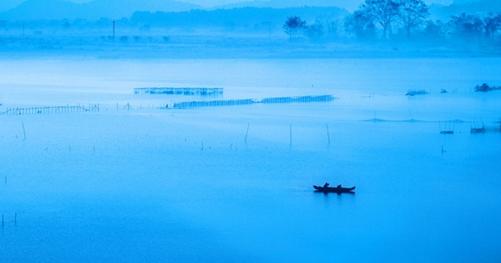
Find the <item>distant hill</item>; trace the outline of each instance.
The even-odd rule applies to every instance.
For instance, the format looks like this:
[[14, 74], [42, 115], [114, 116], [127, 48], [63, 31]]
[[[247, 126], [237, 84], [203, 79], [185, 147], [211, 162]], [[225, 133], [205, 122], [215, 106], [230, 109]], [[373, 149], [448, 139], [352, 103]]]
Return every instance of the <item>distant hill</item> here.
[[23, 0], [0, 0], [0, 12], [3, 12], [13, 8], [20, 4]]
[[273, 0], [250, 0], [228, 5], [218, 6], [218, 8], [231, 8], [254, 7], [261, 7], [282, 8], [303, 7], [307, 6], [310, 7], [335, 7], [344, 6], [348, 5], [353, 8], [358, 7], [359, 3], [354, 2], [350, 4], [344, 0], [279, 0], [281, 1]]
[[431, 13], [435, 16], [439, 18], [447, 18], [451, 16], [463, 13], [463, 12], [468, 13], [484, 14], [501, 12], [501, 1], [497, 0], [478, 0], [469, 2], [465, 1], [457, 1], [449, 6], [437, 5], [432, 5], [430, 9]]
[[[184, 11], [198, 8], [198, 6], [173, 0], [96, 0], [86, 3], [76, 3], [63, 0], [27, 0], [11, 10], [0, 13], [0, 18], [12, 20], [26, 20], [49, 19], [74, 19], [78, 18], [87, 19], [98, 19], [102, 17], [113, 18], [130, 17], [135, 11]], [[13, 1], [11, 0], [0, 0], [1, 1]]]
[[286, 8], [267, 8], [246, 7], [242, 8], [225, 9], [207, 10], [193, 10], [185, 12], [136, 12], [131, 18], [131, 23], [136, 23], [152, 25], [166, 25], [174, 27], [224, 27], [228, 28], [235, 27], [254, 27], [258, 26], [267, 27], [273, 27], [282, 26], [286, 19], [291, 16], [298, 16], [310, 23], [317, 21], [333, 21], [331, 20], [342, 18], [348, 14], [346, 10], [335, 7], [308, 7]]

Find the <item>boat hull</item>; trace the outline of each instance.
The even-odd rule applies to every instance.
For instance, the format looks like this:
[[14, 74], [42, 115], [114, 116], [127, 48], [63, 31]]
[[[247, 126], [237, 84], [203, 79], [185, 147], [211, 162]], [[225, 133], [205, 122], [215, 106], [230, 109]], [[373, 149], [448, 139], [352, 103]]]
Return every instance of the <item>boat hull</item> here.
[[318, 186], [314, 185], [313, 187], [315, 190], [315, 192], [326, 193], [333, 193], [341, 194], [343, 193], [352, 194], [356, 193], [354, 191], [356, 187], [347, 188], [343, 187], [328, 187]]

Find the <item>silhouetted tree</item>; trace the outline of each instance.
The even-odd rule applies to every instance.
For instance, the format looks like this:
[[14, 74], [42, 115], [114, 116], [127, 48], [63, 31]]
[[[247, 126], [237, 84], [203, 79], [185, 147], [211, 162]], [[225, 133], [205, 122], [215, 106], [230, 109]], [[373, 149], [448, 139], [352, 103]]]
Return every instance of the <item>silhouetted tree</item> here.
[[439, 20], [435, 21], [429, 20], [430, 21], [426, 21], [426, 24], [423, 32], [425, 36], [426, 37], [430, 39], [436, 40], [441, 39], [444, 37], [445, 33], [444, 23], [443, 22]]
[[479, 16], [462, 13], [461, 15], [452, 17], [450, 23], [454, 31], [458, 36], [470, 38], [473, 37], [478, 37], [482, 36], [484, 29], [484, 22]]
[[383, 38], [390, 38], [392, 31], [392, 24], [399, 16], [400, 1], [394, 0], [365, 0], [361, 7], [359, 11], [365, 13], [364, 15], [371, 18], [377, 24], [382, 27], [383, 33]]
[[376, 28], [373, 17], [368, 14], [368, 13], [361, 10], [357, 10], [351, 15], [346, 18], [344, 26], [345, 26], [345, 31], [351, 33], [356, 37], [360, 39], [367, 39], [371, 38], [375, 36]]
[[322, 37], [324, 34], [324, 26], [320, 23], [316, 23], [309, 26], [306, 26], [305, 31], [305, 32], [309, 38], [313, 39], [317, 39]]
[[491, 14], [485, 18], [484, 19], [484, 26], [485, 34], [487, 38], [492, 38], [497, 32], [501, 30], [501, 14]]
[[299, 32], [301, 32], [306, 29], [306, 22], [299, 17], [297, 16], [292, 16], [294, 17], [289, 17], [283, 26], [285, 33], [289, 35], [290, 38], [296, 37]]
[[71, 25], [68, 19], [64, 19], [63, 21], [63, 25], [62, 25], [64, 29], [68, 29], [72, 26]]
[[329, 22], [328, 22], [326, 30], [327, 35], [331, 38], [336, 38], [339, 36], [340, 26], [339, 21], [331, 21]]
[[412, 30], [417, 27], [423, 24], [425, 20], [429, 15], [429, 11], [428, 7], [423, 0], [400, 0], [400, 7], [399, 14], [403, 24], [407, 37], [410, 37]]

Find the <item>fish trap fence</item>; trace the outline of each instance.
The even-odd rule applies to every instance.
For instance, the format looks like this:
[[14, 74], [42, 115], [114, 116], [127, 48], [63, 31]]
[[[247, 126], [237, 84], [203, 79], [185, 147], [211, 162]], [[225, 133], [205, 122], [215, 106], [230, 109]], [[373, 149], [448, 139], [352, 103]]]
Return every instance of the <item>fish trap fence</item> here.
[[254, 100], [250, 99], [245, 99], [241, 100], [228, 100], [206, 101], [199, 101], [187, 102], [175, 103], [173, 106], [174, 109], [185, 109], [189, 108], [206, 107], [230, 106], [239, 105], [248, 105], [253, 104], [256, 102]]
[[4, 111], [0, 113], [2, 115], [32, 115], [43, 114], [66, 113], [90, 112], [99, 112], [101, 107], [97, 104], [94, 105], [82, 106], [81, 105], [75, 106], [56, 106], [34, 107], [24, 107], [8, 108]]
[[164, 95], [169, 95], [190, 96], [219, 96], [223, 95], [223, 88], [184, 88], [162, 87], [154, 87], [150, 88], [134, 88], [134, 94]]
[[300, 103], [327, 102], [329, 102], [335, 99], [332, 95], [322, 95], [320, 96], [312, 96], [290, 97], [281, 97], [265, 98], [261, 100], [248, 99], [232, 100], [225, 100], [203, 101], [196, 101], [175, 103], [173, 106], [174, 109], [183, 109], [203, 107], [231, 106], [241, 105], [262, 104], [277, 104]]
[[285, 103], [301, 103], [322, 102], [328, 102], [334, 100], [334, 97], [330, 95], [322, 95], [320, 96], [311, 96], [289, 97], [285, 97], [265, 98], [258, 102], [261, 103], [266, 104]]

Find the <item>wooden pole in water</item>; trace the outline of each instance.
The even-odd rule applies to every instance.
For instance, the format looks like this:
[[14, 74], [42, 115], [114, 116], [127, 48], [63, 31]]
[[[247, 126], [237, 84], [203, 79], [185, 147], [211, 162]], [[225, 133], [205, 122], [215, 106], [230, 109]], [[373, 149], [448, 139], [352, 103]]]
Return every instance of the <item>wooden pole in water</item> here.
[[113, 20], [113, 30], [112, 35], [114, 41], [116, 34], [116, 22], [117, 21]]
[[248, 123], [244, 139], [245, 145], [247, 145], [248, 141], [248, 136], [250, 127], [250, 123]]
[[332, 145], [331, 144], [331, 142], [330, 133], [329, 126], [330, 125], [326, 124], [327, 140], [328, 146]]
[[290, 132], [289, 131], [290, 138], [290, 142], [289, 147], [292, 148], [292, 124], [289, 125], [290, 130], [289, 128]]
[[24, 142], [26, 139], [26, 132], [24, 122], [22, 122], [22, 125], [23, 137]]

